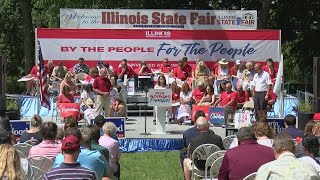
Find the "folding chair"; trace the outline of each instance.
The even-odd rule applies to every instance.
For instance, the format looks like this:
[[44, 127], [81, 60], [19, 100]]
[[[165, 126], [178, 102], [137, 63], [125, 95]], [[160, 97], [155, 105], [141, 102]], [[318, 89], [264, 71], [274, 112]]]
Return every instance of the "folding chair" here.
[[225, 149], [228, 150], [231, 144], [236, 137], [235, 135], [231, 135], [229, 136], [228, 136], [222, 139], [222, 142]]
[[18, 152], [20, 159], [25, 159], [28, 158], [24, 155], [26, 154], [24, 154], [19, 150], [16, 149], [17, 153]]
[[56, 103], [58, 99], [58, 96], [56, 96], [52, 98], [53, 102], [53, 106], [52, 119], [51, 120], [52, 122], [55, 114], [56, 119], [55, 120], [57, 124], [57, 120], [59, 115], [58, 111], [58, 107], [57, 107]]
[[257, 172], [253, 172], [255, 173], [252, 173], [245, 177], [243, 180], [255, 180], [255, 179]]
[[25, 157], [28, 157], [30, 149], [31, 149], [32, 145], [25, 143], [17, 143], [19, 144], [15, 144], [13, 147], [17, 150], [21, 152], [23, 154], [24, 154]]
[[223, 157], [226, 152], [225, 150], [220, 150], [222, 151], [218, 151], [210, 155], [206, 161], [205, 166], [205, 179], [207, 179], [208, 175], [208, 168], [210, 168], [214, 162], [216, 160], [221, 157]]
[[49, 157], [43, 156], [29, 156], [31, 157], [27, 157], [28, 162], [33, 166], [37, 167], [38, 168], [42, 170], [40, 171], [46, 172], [53, 166], [54, 162]]
[[32, 180], [42, 180], [43, 176], [44, 176], [44, 172], [39, 168], [35, 166], [31, 166], [32, 170]]
[[211, 166], [210, 171], [210, 178], [211, 180], [218, 177], [219, 172], [224, 156], [217, 158], [213, 163]]
[[32, 146], [34, 146], [39, 142], [37, 140], [30, 140], [23, 142], [29, 144]]
[[192, 154], [192, 179], [194, 180], [196, 176], [200, 177], [204, 177], [205, 175], [205, 171], [197, 169], [195, 166], [195, 160], [207, 160], [209, 156], [215, 152], [222, 150], [217, 146], [213, 144], [203, 144], [195, 149]]

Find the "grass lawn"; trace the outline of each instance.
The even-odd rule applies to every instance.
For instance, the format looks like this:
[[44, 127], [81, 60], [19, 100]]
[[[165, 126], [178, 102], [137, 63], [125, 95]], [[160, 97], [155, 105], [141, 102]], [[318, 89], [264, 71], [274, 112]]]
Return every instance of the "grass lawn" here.
[[180, 156], [179, 151], [173, 151], [169, 152], [149, 152], [127, 153], [122, 153], [120, 162], [121, 166], [121, 179], [124, 180], [183, 180], [183, 174], [182, 169], [180, 165]]

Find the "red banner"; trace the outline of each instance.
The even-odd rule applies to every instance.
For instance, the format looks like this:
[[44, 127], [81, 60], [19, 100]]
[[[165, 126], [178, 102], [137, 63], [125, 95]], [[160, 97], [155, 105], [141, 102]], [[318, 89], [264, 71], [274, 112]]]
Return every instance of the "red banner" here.
[[80, 113], [80, 107], [79, 103], [61, 103], [59, 108], [60, 114], [61, 117], [65, 118], [69, 116], [74, 116], [79, 117]]

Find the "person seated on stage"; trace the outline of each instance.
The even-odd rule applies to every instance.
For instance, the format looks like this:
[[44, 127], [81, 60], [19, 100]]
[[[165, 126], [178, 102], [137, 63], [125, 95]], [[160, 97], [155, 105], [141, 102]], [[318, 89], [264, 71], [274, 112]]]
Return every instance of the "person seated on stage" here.
[[[32, 91], [32, 88], [37, 85], [38, 77], [38, 65], [34, 65], [36, 66], [33, 66], [29, 74], [25, 76], [22, 77], [25, 78], [33, 78], [27, 81], [26, 82], [26, 93], [24, 94], [29, 95], [31, 95]], [[48, 72], [47, 68], [46, 67], [45, 70], [47, 74]]]
[[198, 104], [200, 102], [204, 95], [206, 90], [205, 87], [205, 85], [203, 81], [202, 80], [198, 80], [196, 84], [197, 84], [197, 87], [193, 90], [192, 97], [195, 102], [193, 103]]
[[60, 104], [63, 103], [72, 103], [76, 102], [74, 100], [73, 94], [72, 96], [69, 86], [64, 86], [61, 94], [60, 94], [56, 103], [57, 107], [60, 107]]
[[72, 77], [73, 77], [71, 73], [69, 71], [65, 76], [63, 81], [60, 84], [60, 94], [62, 94], [63, 90], [64, 87], [67, 86], [69, 88], [70, 92], [71, 95], [75, 95], [76, 93], [76, 86], [74, 82], [72, 81]]
[[255, 72], [254, 67], [255, 63], [252, 61], [250, 61], [246, 63], [246, 70], [249, 72], [247, 74], [249, 79], [252, 80], [254, 75], [255, 75]]
[[171, 118], [169, 118], [169, 122], [170, 120], [171, 119], [176, 120], [177, 110], [177, 109], [179, 105], [178, 105], [174, 103], [180, 102], [180, 96], [181, 88], [178, 86], [176, 81], [174, 81], [171, 83], [172, 95], [172, 106], [169, 110], [170, 115], [171, 113]]
[[113, 117], [124, 117], [125, 110], [125, 106], [124, 101], [120, 100], [122, 99], [121, 96], [120, 91], [121, 93], [121, 87], [117, 87], [115, 82], [115, 78], [113, 76], [110, 80], [111, 83], [110, 98], [111, 103], [110, 108], [110, 116]]
[[305, 154], [306, 155], [300, 158], [299, 159], [299, 160], [312, 164], [312, 166], [316, 169], [318, 173], [320, 172], [319, 157], [318, 150], [319, 152], [319, 145], [318, 138], [315, 136], [311, 134], [308, 134], [304, 136], [302, 140], [302, 145], [304, 149]]
[[45, 64], [45, 68], [47, 71], [49, 77], [51, 77], [53, 72], [53, 69], [57, 66], [55, 65], [54, 64], [52, 60], [49, 60], [47, 64]]
[[243, 87], [242, 82], [238, 82], [240, 83], [237, 83], [237, 109], [242, 109], [244, 104], [248, 101], [249, 101], [249, 94], [248, 92], [243, 90]]
[[99, 73], [100, 71], [104, 66], [103, 61], [98, 61], [97, 64], [97, 66], [95, 66], [98, 70]]
[[242, 80], [243, 81], [245, 77], [245, 73], [244, 75], [245, 71], [246, 67], [245, 68], [245, 63], [240, 62], [240, 65], [238, 65], [238, 69], [236, 73], [236, 76], [235, 77], [239, 79], [237, 80]]
[[43, 141], [39, 144], [35, 146], [32, 147], [29, 152], [29, 156], [45, 156], [54, 157], [58, 154], [61, 153], [61, 143], [60, 143], [55, 139], [57, 134], [57, 130], [58, 126], [53, 122], [46, 122], [41, 125], [40, 131], [43, 137]]
[[216, 79], [216, 69], [219, 67], [219, 63], [220, 59], [216, 60], [212, 66], [211, 71], [211, 76], [215, 78], [213, 79]]
[[173, 77], [178, 79], [182, 81], [183, 81], [187, 80], [190, 76], [189, 75], [189, 71], [188, 73], [187, 68], [184, 68], [184, 64], [183, 60], [179, 60], [178, 65], [179, 66], [175, 68], [173, 72]]
[[62, 81], [67, 73], [68, 71], [67, 67], [63, 66], [63, 63], [60, 61], [56, 67], [54, 67], [51, 77], [54, 80], [58, 81]]
[[233, 121], [233, 118], [236, 106], [237, 106], [237, 93], [232, 91], [232, 86], [230, 82], [227, 82], [226, 87], [226, 91], [221, 94], [219, 98], [214, 104], [213, 106], [215, 107], [219, 105], [221, 107], [225, 109], [225, 125], [228, 125], [229, 123], [229, 121]]
[[173, 73], [173, 70], [171, 66], [168, 61], [169, 61], [168, 58], [164, 58], [163, 60], [163, 64], [160, 65], [160, 74], [165, 74], [165, 75], [169, 74], [169, 75]]
[[193, 100], [192, 97], [192, 91], [191, 91], [189, 86], [187, 82], [185, 82], [182, 86], [180, 94], [180, 105], [177, 118], [178, 120], [178, 124], [181, 125], [182, 125], [182, 123], [190, 117], [191, 117], [191, 104]]
[[213, 105], [215, 101], [215, 97], [214, 90], [212, 86], [207, 85], [205, 88], [205, 92], [202, 98], [198, 104], [196, 105], [201, 106], [211, 106]]
[[132, 78], [136, 75], [134, 71], [131, 66], [130, 67], [127, 63], [127, 59], [123, 59], [117, 70], [117, 75], [118, 77], [117, 82], [123, 82], [124, 80], [124, 75], [126, 74], [128, 79]]
[[[224, 149], [221, 137], [209, 130], [210, 125], [208, 121], [205, 117], [199, 117], [196, 121], [196, 125], [197, 127], [200, 132], [200, 134], [192, 139], [190, 145], [190, 153], [191, 155], [196, 148], [204, 144], [212, 144], [217, 145], [220, 149]], [[190, 157], [185, 158], [183, 163], [184, 167], [184, 175], [186, 180], [190, 180], [191, 179], [192, 165], [194, 162], [196, 168], [202, 171], [206, 170], [205, 169], [205, 166], [206, 160], [201, 160], [197, 159], [192, 163], [191, 156], [190, 154]]]
[[89, 82], [93, 80], [97, 77], [99, 76], [100, 72], [97, 67], [92, 67], [91, 69], [90, 67], [89, 74], [86, 75], [85, 81]]
[[42, 124], [42, 118], [38, 115], [34, 115], [31, 119], [31, 126], [30, 130], [24, 131], [21, 136], [19, 143], [23, 143], [27, 141], [31, 141], [31, 144], [34, 145], [34, 144], [36, 145], [43, 141], [43, 137], [40, 131], [40, 128]]
[[235, 61], [234, 66], [230, 68], [230, 73], [231, 77], [237, 77], [237, 73], [239, 69], [240, 70], [242, 66], [241, 62], [239, 59]]
[[106, 67], [107, 73], [108, 73], [110, 77], [114, 77], [115, 75], [114, 69], [113, 66], [109, 65], [109, 64], [107, 61], [104, 65], [105, 69]]
[[140, 63], [140, 67], [139, 67], [134, 70], [137, 75], [140, 76], [152, 76], [152, 72], [150, 68], [148, 67], [146, 62], [145, 61], [141, 61]]
[[[196, 67], [195, 71], [195, 75], [194, 79], [197, 80], [201, 80], [203, 81], [205, 85], [212, 84], [213, 84], [213, 80], [210, 75], [210, 71], [208, 67], [206, 65], [204, 61], [200, 60]], [[211, 80], [212, 82], [210, 82]]]
[[219, 62], [219, 66], [220, 67], [216, 68], [215, 73], [218, 81], [219, 80], [226, 80], [230, 81], [231, 79], [230, 70], [228, 64], [228, 63], [225, 59], [221, 59]]
[[275, 83], [277, 74], [278, 72], [278, 68], [277, 70], [274, 66], [274, 63], [272, 59], [270, 58], [266, 60], [266, 65], [261, 68], [266, 72], [270, 74], [271, 80], [273, 84]]
[[89, 108], [91, 109], [94, 108], [94, 102], [95, 96], [93, 90], [93, 88], [91, 84], [86, 84], [88, 85], [85, 85], [83, 92], [82, 92], [80, 97], [81, 99], [81, 108], [82, 112], [83, 112]]
[[73, 68], [73, 73], [77, 74], [82, 73], [88, 74], [89, 72], [89, 67], [88, 65], [84, 63], [84, 59], [83, 58], [79, 58], [78, 62]]
[[220, 85], [219, 84], [219, 89], [220, 95], [224, 92], [226, 91], [226, 84], [231, 81], [222, 81]]
[[302, 130], [298, 129], [294, 126], [296, 126], [296, 117], [293, 115], [287, 115], [284, 119], [285, 129], [284, 129], [278, 133], [283, 133], [288, 134], [291, 138], [292, 139], [296, 139], [298, 137], [302, 138], [304, 136], [304, 132]]
[[192, 76], [191, 76], [194, 80], [196, 78], [196, 74], [195, 73], [197, 66], [198, 65], [200, 61], [202, 61], [199, 57], [196, 61], [196, 64], [192, 66]]

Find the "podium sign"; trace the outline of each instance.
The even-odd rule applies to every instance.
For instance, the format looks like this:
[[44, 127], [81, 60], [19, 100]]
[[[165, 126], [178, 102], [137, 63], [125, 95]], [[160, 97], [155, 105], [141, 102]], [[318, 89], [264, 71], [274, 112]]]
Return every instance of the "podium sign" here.
[[[120, 138], [125, 138], [125, 117], [107, 117], [106, 119], [105, 117], [105, 122], [110, 122], [114, 123], [117, 129], [116, 132], [117, 137]], [[94, 119], [91, 119], [91, 124], [94, 124]]]
[[172, 105], [172, 90], [170, 89], [150, 89], [148, 95], [148, 106], [166, 107], [171, 107]]
[[25, 131], [30, 129], [30, 121], [28, 120], [10, 120], [11, 127], [12, 129], [12, 133], [15, 134], [16, 137], [21, 137], [22, 133]]

